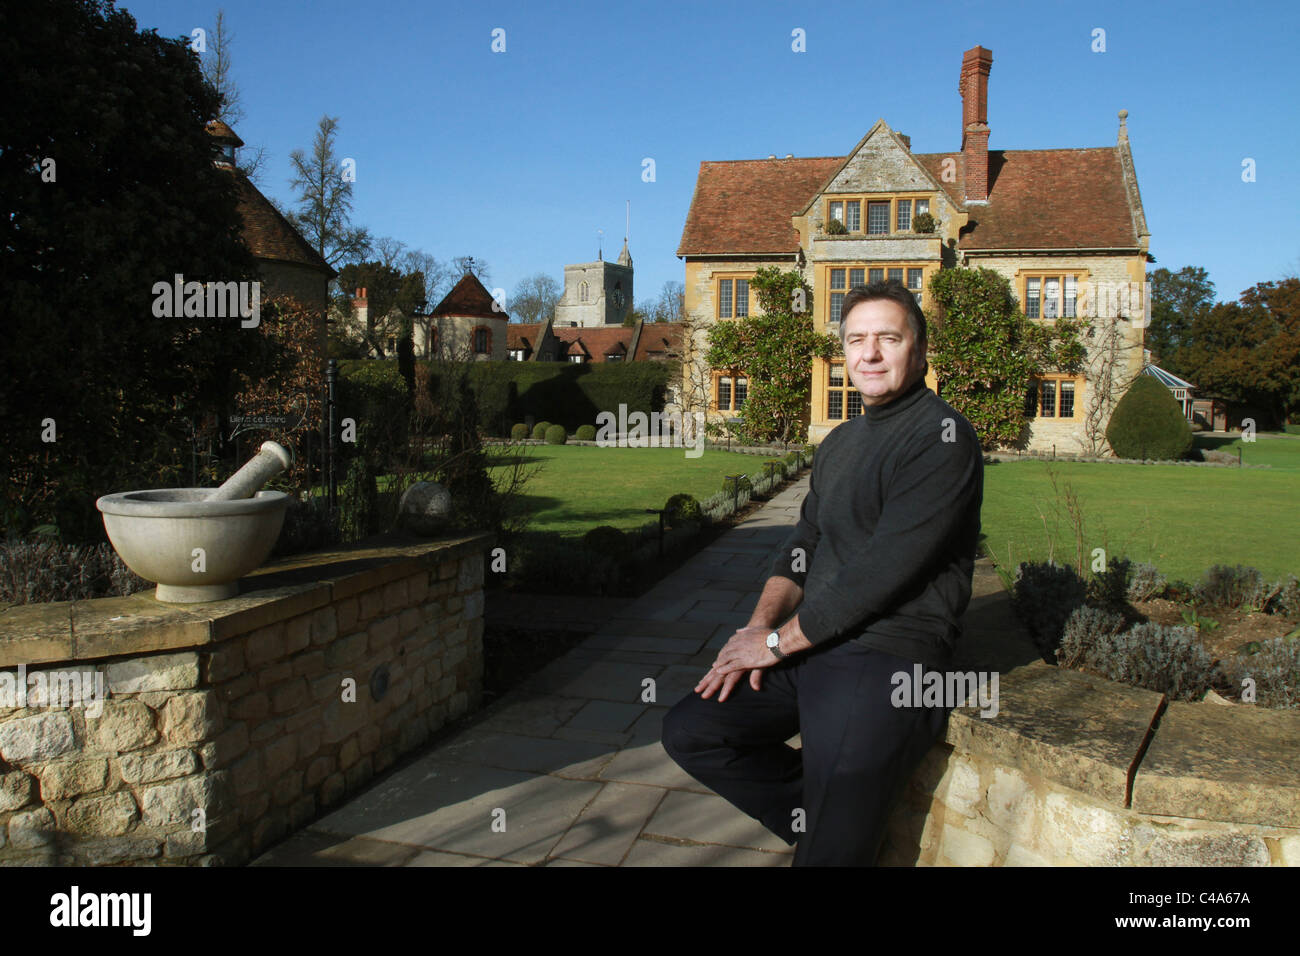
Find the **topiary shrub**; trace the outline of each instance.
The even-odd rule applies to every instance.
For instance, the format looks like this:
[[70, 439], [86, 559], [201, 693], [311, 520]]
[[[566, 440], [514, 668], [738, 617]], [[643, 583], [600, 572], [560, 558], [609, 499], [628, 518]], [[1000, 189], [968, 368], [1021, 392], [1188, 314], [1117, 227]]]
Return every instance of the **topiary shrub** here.
[[583, 544], [589, 549], [598, 553], [608, 555], [617, 555], [623, 552], [626, 546], [626, 534], [621, 530], [612, 526], [598, 526], [587, 531], [583, 537]]
[[1109, 679], [1166, 694], [1177, 700], [1198, 700], [1221, 674], [1213, 659], [1200, 643], [1193, 629], [1184, 627], [1169, 627], [1153, 623], [1141, 623], [1126, 632], [1111, 635], [1100, 634], [1083, 654], [1082, 666]]
[[665, 524], [669, 527], [676, 527], [687, 522], [701, 522], [703, 513], [699, 501], [691, 495], [686, 493], [679, 493], [670, 497], [665, 505]]
[[1254, 681], [1256, 704], [1275, 709], [1300, 709], [1300, 640], [1279, 637], [1261, 643], [1257, 652], [1240, 660], [1229, 667], [1229, 673], [1235, 686], [1244, 689], [1246, 680]]
[[555, 424], [548, 427], [544, 434], [546, 443], [552, 445], [562, 445], [566, 443], [567, 437], [567, 432], [563, 425]]
[[753, 487], [752, 482], [747, 475], [742, 475], [737, 478], [730, 477], [724, 478], [722, 485], [722, 490], [725, 494], [733, 496], [743, 493], [752, 493]]
[[1180, 406], [1168, 388], [1151, 376], [1140, 374], [1114, 408], [1107, 426], [1106, 437], [1116, 455], [1121, 458], [1161, 460], [1182, 459], [1192, 448], [1193, 434]]
[[1245, 607], [1261, 609], [1267, 593], [1261, 572], [1252, 567], [1215, 565], [1206, 571], [1204, 577], [1194, 590], [1194, 598], [1197, 603], [1220, 608], [1234, 608]]
[[515, 423], [511, 429], [511, 440], [523, 440], [529, 438], [529, 430], [527, 425], [523, 423]]
[[341, 429], [344, 418], [352, 418], [355, 424], [355, 441], [337, 442], [340, 461], [366, 455], [379, 467], [387, 466], [390, 458], [406, 447], [409, 437], [409, 417], [406, 413], [409, 401], [407, 385], [395, 363], [381, 360], [340, 362], [337, 385], [338, 421]]
[[1030, 631], [1039, 649], [1049, 661], [1054, 659], [1056, 649], [1060, 643], [1065, 623], [1075, 610], [1085, 604], [1087, 588], [1073, 568], [1045, 562], [1021, 562], [1017, 569], [1012, 589], [1013, 608]]
[[1057, 661], [1060, 666], [1071, 667], [1077, 666], [1086, 656], [1088, 651], [1099, 637], [1116, 635], [1125, 629], [1125, 618], [1117, 612], [1086, 606], [1077, 607], [1065, 623], [1060, 645], [1056, 652]]
[[365, 457], [357, 457], [350, 462], [345, 479], [339, 491], [338, 503], [339, 507], [338, 527], [344, 541], [355, 541], [374, 533], [378, 512], [378, 495], [375, 477]]
[[926, 234], [934, 232], [937, 222], [933, 215], [929, 213], [919, 213], [912, 219], [912, 227], [914, 232]]
[[589, 424], [585, 424], [578, 427], [575, 438], [578, 440], [585, 441], [595, 441], [596, 429], [594, 425]]
[[535, 424], [532, 430], [531, 437], [535, 440], [544, 440], [547, 429], [552, 425], [549, 422], [543, 421]]
[[830, 219], [826, 225], [826, 233], [829, 235], [845, 235], [848, 231], [846, 225], [841, 221], [837, 219]]
[[1127, 597], [1130, 602], [1147, 600], [1162, 597], [1168, 584], [1167, 580], [1154, 565], [1147, 563], [1140, 563], [1133, 566], [1131, 579], [1127, 591]]

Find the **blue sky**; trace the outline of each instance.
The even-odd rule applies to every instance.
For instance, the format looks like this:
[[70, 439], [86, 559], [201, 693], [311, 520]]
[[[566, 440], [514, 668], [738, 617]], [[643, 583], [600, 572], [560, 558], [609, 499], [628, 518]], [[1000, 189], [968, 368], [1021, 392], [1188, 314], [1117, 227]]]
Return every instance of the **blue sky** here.
[[[925, 6], [821, 2], [550, 3], [225, 0], [125, 0], [138, 25], [173, 37], [213, 24], [218, 7], [225, 10], [245, 118], [236, 131], [270, 151], [261, 189], [285, 203], [291, 201], [289, 152], [309, 147], [322, 114], [340, 117], [339, 154], [357, 159], [353, 222], [445, 259], [462, 254], [487, 261], [493, 285], [511, 292], [520, 278], [543, 271], [562, 283], [564, 263], [594, 260], [601, 228], [606, 259], [615, 259], [623, 239], [625, 200], [630, 200], [636, 300], [656, 297], [665, 282], [685, 278], [676, 252], [701, 160], [845, 155], [879, 117], [911, 138], [914, 152], [956, 151], [960, 144], [959, 67], [963, 51], [979, 43], [994, 53], [989, 89], [990, 149], [1024, 149], [1114, 145], [1120, 108], [1126, 108], [1136, 167], [1158, 267], [1206, 267], [1222, 301], [1256, 283], [1300, 272], [1299, 81], [1293, 58], [1300, 16], [1294, 3], [936, 2]], [[807, 53], [791, 51], [794, 29], [805, 30]], [[492, 31], [505, 30], [505, 53], [492, 53]], [[642, 182], [642, 160], [655, 159], [655, 182]], [[1255, 160], [1255, 182], [1241, 181], [1245, 158]], [[1105, 52], [1092, 51], [1096, 28], [1105, 30]]]

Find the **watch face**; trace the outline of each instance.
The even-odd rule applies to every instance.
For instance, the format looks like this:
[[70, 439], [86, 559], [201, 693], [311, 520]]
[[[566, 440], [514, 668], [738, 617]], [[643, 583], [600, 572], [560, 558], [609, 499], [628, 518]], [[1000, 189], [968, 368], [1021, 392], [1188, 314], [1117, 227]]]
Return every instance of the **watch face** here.
[[779, 635], [774, 632], [767, 636], [767, 646], [771, 648], [777, 647], [779, 644]]

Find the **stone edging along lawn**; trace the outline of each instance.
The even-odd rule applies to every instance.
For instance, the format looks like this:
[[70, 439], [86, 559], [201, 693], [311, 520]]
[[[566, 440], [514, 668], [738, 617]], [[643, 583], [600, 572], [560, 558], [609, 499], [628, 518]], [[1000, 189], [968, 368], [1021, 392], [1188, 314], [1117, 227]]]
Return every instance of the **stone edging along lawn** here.
[[953, 709], [944, 732], [909, 782], [890, 823], [880, 862], [898, 865], [1201, 865], [1300, 866], [1300, 780], [1295, 772], [1300, 746], [1300, 712], [1271, 710], [1245, 705], [1169, 701], [1168, 696], [1044, 663], [1015, 618], [989, 560], [978, 561], [973, 599], [965, 621], [968, 639], [950, 668], [999, 673], [997, 715], [983, 718], [977, 706]]

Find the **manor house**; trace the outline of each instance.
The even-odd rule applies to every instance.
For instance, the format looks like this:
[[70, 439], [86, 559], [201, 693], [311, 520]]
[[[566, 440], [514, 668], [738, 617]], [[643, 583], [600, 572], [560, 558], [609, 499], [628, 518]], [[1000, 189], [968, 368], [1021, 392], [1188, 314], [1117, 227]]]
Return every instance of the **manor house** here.
[[[1108, 452], [1103, 433], [1113, 404], [1142, 367], [1143, 334], [1150, 307], [1142, 294], [1149, 242], [1123, 110], [1115, 146], [1027, 150], [989, 150], [988, 93], [992, 52], [978, 45], [963, 54], [959, 86], [962, 108], [960, 150], [914, 154], [910, 139], [879, 119], [846, 156], [702, 162], [677, 254], [685, 263], [685, 312], [697, 330], [691, 355], [702, 356], [709, 324], [745, 317], [756, 307], [748, 283], [759, 268], [799, 269], [812, 288], [815, 326], [837, 338], [842, 298], [855, 284], [894, 277], [911, 289], [929, 318], [934, 315], [928, 282], [940, 269], [988, 267], [1006, 277], [1026, 316], [1037, 323], [1096, 312], [1085, 372], [1077, 375], [1047, 370], [1024, 396], [1030, 418], [1020, 447], [1069, 453]], [[814, 361], [808, 423], [810, 441], [820, 441], [834, 426], [862, 412], [861, 397], [847, 377], [843, 358]], [[735, 416], [749, 387], [744, 369], [708, 369], [688, 361], [683, 382], [701, 378], [710, 420]], [[938, 390], [932, 372], [926, 384]]]

